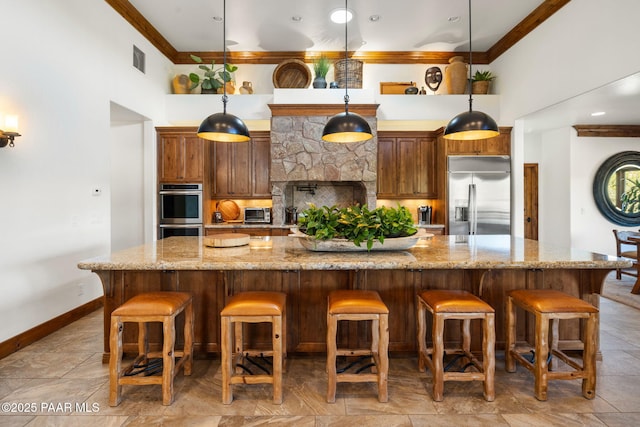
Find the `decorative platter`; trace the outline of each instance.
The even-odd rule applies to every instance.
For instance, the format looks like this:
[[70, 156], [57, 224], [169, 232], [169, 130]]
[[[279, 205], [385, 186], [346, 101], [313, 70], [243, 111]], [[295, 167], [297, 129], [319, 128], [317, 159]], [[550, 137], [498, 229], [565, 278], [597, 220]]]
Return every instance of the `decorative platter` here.
[[[292, 228], [292, 232], [289, 237], [297, 238], [303, 247], [308, 250], [322, 252], [344, 252], [367, 251], [366, 242], [362, 242], [360, 246], [356, 246], [353, 242], [346, 239], [341, 239], [319, 240], [312, 236], [307, 235], [303, 233], [296, 228]], [[392, 238], [386, 238], [382, 244], [375, 239], [371, 251], [394, 251], [405, 250], [415, 246], [418, 241], [422, 238], [431, 238], [434, 234], [428, 233], [423, 229], [419, 229], [417, 233], [411, 236]]]
[[309, 68], [303, 61], [295, 59], [290, 59], [282, 62], [277, 66], [273, 73], [272, 80], [275, 88], [307, 88], [310, 86], [312, 79], [312, 75]]

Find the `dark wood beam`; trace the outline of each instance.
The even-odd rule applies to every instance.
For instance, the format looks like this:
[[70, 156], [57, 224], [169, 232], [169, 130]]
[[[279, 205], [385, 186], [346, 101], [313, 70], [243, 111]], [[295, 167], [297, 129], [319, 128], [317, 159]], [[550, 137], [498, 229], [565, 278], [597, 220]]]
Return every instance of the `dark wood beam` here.
[[493, 61], [523, 38], [560, 9], [571, 1], [569, 0], [546, 0], [519, 23], [496, 43], [486, 52], [488, 63]]
[[630, 137], [635, 138], [640, 137], [640, 125], [574, 125], [573, 128], [576, 129], [578, 137]]

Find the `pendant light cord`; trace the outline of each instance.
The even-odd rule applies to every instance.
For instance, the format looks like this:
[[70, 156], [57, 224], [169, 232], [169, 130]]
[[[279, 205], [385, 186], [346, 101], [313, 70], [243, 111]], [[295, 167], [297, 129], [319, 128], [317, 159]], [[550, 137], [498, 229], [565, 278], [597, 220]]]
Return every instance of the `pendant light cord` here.
[[345, 0], [345, 11], [344, 9], [345, 17], [345, 60], [344, 64], [345, 72], [345, 94], [344, 98], [345, 106], [345, 113], [348, 114], [348, 105], [349, 101], [348, 88], [348, 35], [347, 31], [348, 27], [348, 11], [347, 6], [348, 0]]
[[226, 110], [228, 99], [226, 91], [226, 0], [223, 0], [223, 69], [222, 73], [223, 81], [223, 95], [222, 99], [223, 105], [223, 114], [226, 114]]
[[472, 60], [472, 29], [471, 20], [472, 22], [471, 13], [471, 0], [468, 1], [469, 27], [469, 79], [468, 83], [469, 97], [469, 112], [472, 112], [472, 66], [473, 61]]

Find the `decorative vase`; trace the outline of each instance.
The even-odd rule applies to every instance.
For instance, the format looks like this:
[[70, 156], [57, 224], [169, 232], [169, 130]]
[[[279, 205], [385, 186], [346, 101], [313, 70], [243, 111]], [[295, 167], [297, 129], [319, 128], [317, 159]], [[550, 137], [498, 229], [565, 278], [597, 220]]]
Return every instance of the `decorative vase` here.
[[464, 94], [468, 83], [467, 68], [467, 64], [463, 62], [464, 58], [461, 56], [455, 56], [449, 59], [450, 65], [445, 68], [445, 80], [449, 95], [450, 94]]
[[252, 82], [248, 81], [243, 81], [243, 83], [241, 87], [239, 89], [240, 94], [253, 94]]
[[325, 77], [316, 77], [313, 81], [313, 88], [325, 88], [327, 87], [327, 83]]
[[[231, 95], [235, 93], [235, 86], [233, 82], [231, 81], [225, 83], [226, 87], [226, 93], [227, 95]], [[218, 88], [217, 93], [219, 94], [223, 94], [224, 92], [224, 88], [222, 87], [220, 88]]]
[[172, 81], [173, 93], [176, 94], [186, 94], [190, 93], [190, 81], [188, 76], [184, 74], [180, 74], [175, 76]]
[[475, 94], [486, 94], [488, 93], [489, 85], [490, 81], [486, 80], [482, 80], [484, 81], [476, 81], [472, 82], [472, 93]]

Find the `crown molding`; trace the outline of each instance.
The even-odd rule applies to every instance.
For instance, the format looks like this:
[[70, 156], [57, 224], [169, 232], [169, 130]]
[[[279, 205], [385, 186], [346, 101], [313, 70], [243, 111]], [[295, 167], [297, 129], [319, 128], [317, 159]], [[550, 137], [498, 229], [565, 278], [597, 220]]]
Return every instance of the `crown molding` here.
[[635, 138], [640, 137], [640, 125], [574, 125], [573, 128], [576, 129], [578, 137], [631, 137]]
[[[207, 61], [223, 62], [223, 52], [178, 52], [146, 18], [127, 0], [105, 0], [108, 4], [147, 39], [154, 46], [170, 60], [175, 64], [193, 64], [189, 54], [194, 54]], [[473, 52], [474, 64], [489, 64], [514, 45], [571, 0], [546, 0], [527, 16], [486, 52]], [[352, 52], [350, 56], [354, 59], [359, 59], [366, 63], [391, 64], [447, 64], [451, 56], [463, 56], [467, 62], [469, 58], [469, 52], [434, 52], [412, 51], [378, 51], [376, 52]], [[226, 52], [229, 63], [237, 64], [278, 64], [285, 60], [298, 59], [312, 63], [314, 58], [320, 56], [321, 52]], [[322, 52], [331, 59], [338, 60], [344, 57], [344, 52]]]

